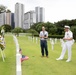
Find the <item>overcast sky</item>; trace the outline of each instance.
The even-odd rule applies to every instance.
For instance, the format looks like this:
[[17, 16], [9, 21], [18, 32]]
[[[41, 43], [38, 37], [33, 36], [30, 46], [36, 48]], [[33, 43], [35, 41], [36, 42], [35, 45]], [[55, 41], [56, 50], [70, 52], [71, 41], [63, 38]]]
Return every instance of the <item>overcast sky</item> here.
[[0, 4], [5, 5], [3, 6], [7, 6], [8, 10], [9, 8], [13, 13], [15, 10], [15, 4], [18, 2], [24, 4], [25, 8], [25, 12], [27, 12], [31, 10], [35, 10], [36, 5], [37, 6], [40, 6], [45, 8], [45, 22], [50, 21], [51, 22], [55, 22], [65, 19], [71, 20], [72, 19], [76, 19], [76, 0], [0, 0]]

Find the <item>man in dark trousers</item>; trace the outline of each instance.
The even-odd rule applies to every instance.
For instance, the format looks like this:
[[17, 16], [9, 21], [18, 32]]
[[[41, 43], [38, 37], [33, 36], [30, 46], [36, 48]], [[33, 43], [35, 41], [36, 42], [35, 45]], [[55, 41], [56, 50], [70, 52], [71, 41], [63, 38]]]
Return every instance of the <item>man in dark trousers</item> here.
[[44, 57], [44, 53], [46, 53], [46, 57], [48, 57], [48, 51], [47, 44], [48, 32], [46, 31], [44, 25], [42, 28], [42, 32], [41, 30], [39, 35], [40, 39], [40, 43], [41, 49], [42, 57]]

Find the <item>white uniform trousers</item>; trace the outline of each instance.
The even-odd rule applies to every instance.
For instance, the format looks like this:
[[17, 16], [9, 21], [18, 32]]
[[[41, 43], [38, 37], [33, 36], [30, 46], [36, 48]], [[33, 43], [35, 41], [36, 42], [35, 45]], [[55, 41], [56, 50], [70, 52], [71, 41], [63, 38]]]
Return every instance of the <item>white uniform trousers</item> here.
[[61, 54], [59, 58], [62, 59], [63, 59], [65, 54], [66, 50], [68, 50], [68, 59], [66, 59], [70, 61], [71, 60], [72, 52], [71, 53], [72, 45], [72, 41], [68, 41], [66, 42], [65, 42], [62, 48], [62, 50]]

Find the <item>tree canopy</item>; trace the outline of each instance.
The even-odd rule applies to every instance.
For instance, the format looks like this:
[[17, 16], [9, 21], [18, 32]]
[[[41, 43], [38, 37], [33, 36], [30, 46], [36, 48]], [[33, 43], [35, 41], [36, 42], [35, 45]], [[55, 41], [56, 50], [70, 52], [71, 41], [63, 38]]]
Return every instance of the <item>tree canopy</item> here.
[[0, 13], [7, 11], [6, 10], [6, 6], [2, 5], [0, 5]]
[[48, 22], [46, 23], [38, 22], [40, 23], [36, 23], [30, 27], [32, 28], [30, 29], [35, 29], [38, 33], [42, 30], [42, 26], [45, 26], [46, 30], [50, 33], [48, 34], [55, 34], [57, 30], [56, 26], [52, 23]]
[[5, 32], [11, 32], [12, 27], [10, 25], [6, 24], [5, 24], [0, 27], [3, 28], [4, 28]]

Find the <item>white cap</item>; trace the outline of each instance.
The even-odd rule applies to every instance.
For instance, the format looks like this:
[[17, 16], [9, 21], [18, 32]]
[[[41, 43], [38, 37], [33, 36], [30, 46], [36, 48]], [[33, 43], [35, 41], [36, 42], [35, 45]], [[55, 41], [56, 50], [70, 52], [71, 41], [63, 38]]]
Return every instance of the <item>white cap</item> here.
[[70, 29], [70, 26], [65, 25], [64, 28], [66, 28]]

